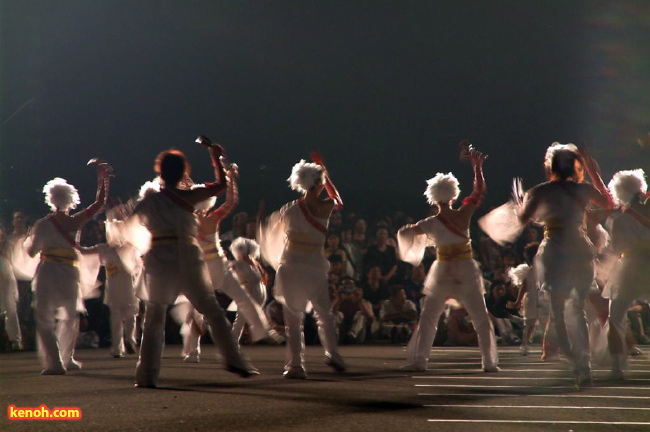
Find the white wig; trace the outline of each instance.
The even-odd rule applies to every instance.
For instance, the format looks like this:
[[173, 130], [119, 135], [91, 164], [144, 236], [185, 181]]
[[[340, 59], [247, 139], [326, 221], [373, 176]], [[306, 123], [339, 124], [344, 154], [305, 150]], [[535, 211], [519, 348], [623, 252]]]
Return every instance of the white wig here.
[[575, 160], [579, 155], [577, 146], [571, 143], [566, 144], [562, 144], [555, 142], [546, 150], [544, 165], [547, 172], [551, 172], [551, 169], [554, 159], [558, 158], [556, 164], [561, 167], [573, 166]]
[[512, 281], [514, 285], [521, 287], [523, 283], [527, 277], [529, 272], [531, 269], [530, 265], [524, 263], [517, 266], [509, 269], [508, 274]]
[[437, 203], [448, 203], [457, 199], [460, 193], [459, 183], [455, 176], [451, 173], [444, 174], [442, 173], [437, 173], [435, 177], [427, 180], [427, 188], [424, 194], [427, 198], [429, 204], [434, 205]]
[[248, 256], [253, 259], [257, 259], [260, 255], [260, 248], [257, 242], [254, 240], [242, 237], [238, 237], [231, 243], [230, 249], [235, 258], [239, 259], [243, 257]]
[[[209, 198], [198, 203], [194, 205], [195, 210], [201, 212], [207, 211], [215, 205], [217, 200], [217, 196], [213, 196]], [[206, 187], [205, 184], [193, 184], [191, 187], [192, 190]]]
[[647, 184], [643, 169], [636, 169], [616, 172], [610, 182], [609, 181], [608, 187], [616, 203], [620, 205], [630, 205], [636, 197], [647, 192]]
[[65, 179], [57, 177], [47, 182], [43, 189], [45, 196], [45, 201], [53, 212], [58, 209], [65, 211], [76, 208], [80, 202], [80, 198], [77, 189], [73, 186], [67, 183]]
[[293, 166], [291, 176], [286, 180], [289, 182], [292, 189], [301, 193], [305, 193], [306, 192], [315, 186], [323, 182], [323, 170], [322, 166], [314, 163], [307, 163], [304, 159]]
[[153, 181], [148, 181], [143, 184], [140, 189], [139, 194], [139, 199], [141, 200], [151, 193], [155, 193], [160, 192], [161, 186], [161, 181], [160, 177], [156, 177]]

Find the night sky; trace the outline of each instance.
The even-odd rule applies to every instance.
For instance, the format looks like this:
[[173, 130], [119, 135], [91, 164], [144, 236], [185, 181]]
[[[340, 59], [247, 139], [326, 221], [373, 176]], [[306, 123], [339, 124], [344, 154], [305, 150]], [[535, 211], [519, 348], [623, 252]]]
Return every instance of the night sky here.
[[213, 179], [207, 153], [193, 141], [201, 133], [225, 145], [230, 159], [240, 166], [241, 209], [254, 212], [258, 200], [265, 198], [270, 211], [297, 196], [286, 184], [292, 165], [315, 149], [321, 150], [349, 210], [365, 213], [369, 218], [401, 208], [419, 219], [425, 212], [424, 181], [440, 171], [457, 173], [463, 194], [471, 192], [471, 169], [459, 161], [457, 142], [466, 137], [489, 156], [486, 167], [488, 207], [507, 201], [511, 179], [521, 175], [527, 188], [543, 180], [542, 156], [551, 142], [587, 142], [601, 164], [606, 182], [617, 169], [650, 168], [650, 11], [648, 0], [590, 1], [356, 1], [287, 1], [1, 0], [2, 73], [0, 169], [0, 216], [20, 207], [37, 216], [47, 213], [41, 190], [44, 183], [59, 175], [78, 187], [84, 206], [94, 199], [95, 175], [85, 164], [91, 157], [106, 157], [117, 171], [111, 194], [126, 199], [153, 177], [152, 160], [160, 150], [175, 146], [187, 153], [193, 166], [193, 178], [200, 182]]

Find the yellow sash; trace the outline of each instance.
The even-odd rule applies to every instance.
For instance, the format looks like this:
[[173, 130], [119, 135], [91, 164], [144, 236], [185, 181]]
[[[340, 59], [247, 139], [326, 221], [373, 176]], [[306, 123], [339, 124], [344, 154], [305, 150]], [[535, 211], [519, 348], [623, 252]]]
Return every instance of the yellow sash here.
[[74, 266], [78, 266], [79, 263], [77, 254], [74, 249], [66, 248], [45, 248], [40, 255], [40, 260], [46, 262]]
[[436, 253], [438, 261], [452, 261], [472, 259], [473, 255], [471, 246], [470, 242], [458, 244], [443, 246], [441, 245], [436, 247]]
[[215, 244], [208, 244], [206, 245], [202, 245], [201, 248], [203, 251], [204, 255], [204, 259], [208, 260], [210, 259], [221, 258], [225, 257], [223, 251], [219, 245]]
[[117, 264], [113, 262], [108, 262], [105, 264], [106, 276], [108, 278], [110, 278], [119, 273], [119, 268]]
[[315, 235], [295, 233], [289, 233], [286, 248], [291, 251], [298, 251], [314, 253], [316, 252], [320, 252], [324, 254], [324, 241], [323, 237], [319, 235]]

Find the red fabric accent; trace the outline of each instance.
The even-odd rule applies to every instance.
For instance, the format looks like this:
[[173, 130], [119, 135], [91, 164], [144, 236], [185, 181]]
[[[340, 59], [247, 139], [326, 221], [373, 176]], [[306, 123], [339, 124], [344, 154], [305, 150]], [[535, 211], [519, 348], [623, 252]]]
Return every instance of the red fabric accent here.
[[458, 235], [464, 238], [469, 239], [467, 235], [454, 225], [447, 219], [440, 215], [440, 214], [435, 217], [443, 224], [443, 225], [453, 233]]
[[476, 206], [480, 206], [484, 197], [482, 193], [475, 191], [474, 192], [464, 199], [462, 202], [464, 205], [468, 204], [472, 204]]
[[226, 201], [221, 206], [209, 213], [209, 217], [216, 217], [217, 221], [216, 223], [219, 224], [221, 220], [230, 214], [234, 208], [238, 205], [239, 201], [238, 189], [236, 183], [231, 182], [227, 184], [226, 197]]
[[160, 192], [161, 193], [183, 209], [191, 213], [194, 213], [194, 206], [171, 190], [166, 188], [162, 188]]
[[79, 249], [79, 245], [77, 244], [75, 240], [65, 229], [53, 216], [51, 216], [47, 218], [59, 232], [62, 236], [73, 248], [78, 249]]
[[319, 165], [323, 165], [324, 167], [324, 160], [320, 152], [318, 151], [311, 151], [310, 154], [310, 156], [313, 162]]
[[317, 229], [325, 235], [327, 235], [327, 228], [314, 218], [314, 216], [310, 213], [308, 208], [306, 204], [302, 198], [298, 200], [299, 207], [303, 213], [308, 222]]

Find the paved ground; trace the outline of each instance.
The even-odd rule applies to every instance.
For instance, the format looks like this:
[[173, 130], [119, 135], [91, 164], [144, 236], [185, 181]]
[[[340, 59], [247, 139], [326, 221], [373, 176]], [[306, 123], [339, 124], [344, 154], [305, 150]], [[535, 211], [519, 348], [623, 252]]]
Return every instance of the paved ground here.
[[488, 374], [480, 372], [477, 348], [434, 348], [429, 372], [414, 374], [398, 370], [403, 363], [404, 348], [397, 346], [343, 346], [342, 351], [349, 366], [349, 372], [337, 374], [324, 365], [320, 347], [310, 346], [307, 351], [308, 381], [285, 380], [280, 376], [285, 347], [247, 346], [245, 350], [262, 373], [259, 377], [241, 379], [224, 371], [214, 359], [215, 349], [210, 345], [204, 347], [204, 362], [186, 365], [180, 361], [180, 345], [166, 347], [159, 390], [132, 388], [135, 358], [111, 359], [106, 350], [79, 350], [77, 358], [84, 362], [84, 369], [64, 376], [40, 376], [36, 353], [26, 352], [0, 355], [0, 406], [35, 407], [79, 407], [84, 415], [79, 421], [8, 421], [7, 410], [0, 420], [1, 431], [267, 431], [416, 431], [586, 431], [650, 431], [650, 362], [647, 358], [634, 358], [628, 381], [621, 383], [608, 382], [605, 369], [596, 369], [596, 386], [576, 391], [565, 363], [542, 363], [536, 353], [524, 358], [513, 348], [500, 349], [502, 373]]

